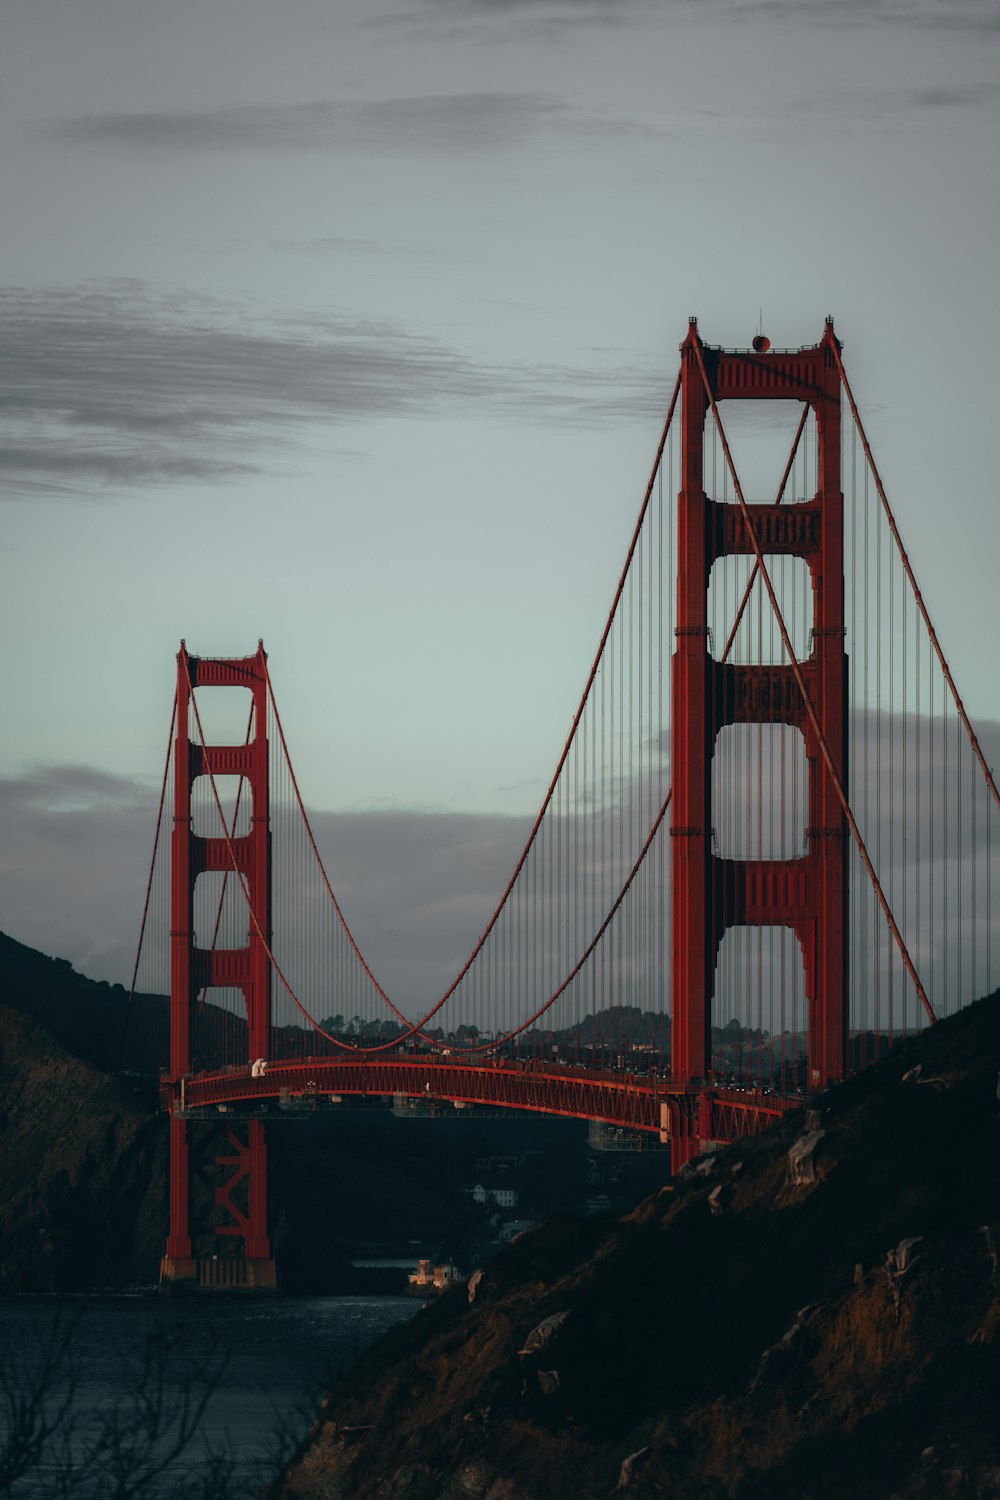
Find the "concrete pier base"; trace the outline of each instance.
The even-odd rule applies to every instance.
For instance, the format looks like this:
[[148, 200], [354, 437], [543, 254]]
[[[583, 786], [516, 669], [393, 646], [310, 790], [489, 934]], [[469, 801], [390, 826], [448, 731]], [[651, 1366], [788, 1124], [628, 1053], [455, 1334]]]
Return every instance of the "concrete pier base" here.
[[278, 1290], [275, 1258], [236, 1259], [232, 1258], [184, 1259], [165, 1257], [161, 1260], [160, 1277], [160, 1290], [165, 1291], [231, 1291], [274, 1294]]

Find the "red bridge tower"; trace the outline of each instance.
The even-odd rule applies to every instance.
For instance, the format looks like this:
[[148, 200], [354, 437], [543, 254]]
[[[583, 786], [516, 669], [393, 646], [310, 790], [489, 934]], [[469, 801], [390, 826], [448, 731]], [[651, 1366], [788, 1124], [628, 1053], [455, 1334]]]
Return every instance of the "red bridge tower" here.
[[[818, 482], [815, 497], [798, 505], [746, 505], [762, 554], [800, 556], [810, 570], [814, 609], [811, 654], [800, 664], [805, 685], [841, 781], [846, 785], [847, 749], [840, 381], [832, 319], [817, 347], [791, 351], [725, 351], [702, 346], [693, 319], [682, 350], [682, 471], [679, 497], [677, 623], [672, 679], [673, 793], [671, 838], [673, 1077], [694, 1089], [711, 1086], [711, 1023], [716, 963], [723, 934], [730, 926], [788, 926], [796, 933], [803, 953], [808, 1014], [808, 1086], [818, 1089], [844, 1077], [847, 1040], [846, 820], [794, 674], [788, 665], [741, 665], [715, 661], [708, 652], [708, 584], [713, 562], [727, 554], [756, 554], [740, 505], [719, 503], [705, 493], [704, 434], [711, 393], [715, 400], [793, 400], [810, 403], [818, 434]], [[792, 725], [804, 734], [808, 771], [808, 823], [805, 855], [785, 860], [720, 859], [712, 853], [711, 768], [716, 736], [725, 725], [765, 721]], [[711, 1111], [704, 1107], [698, 1134], [706, 1134]]]
[[[265, 656], [262, 642], [253, 658], [223, 659], [190, 657], [183, 644], [178, 656], [177, 729], [174, 750], [174, 824], [172, 841], [170, 1046], [170, 1080], [176, 1084], [190, 1073], [192, 1025], [198, 996], [207, 988], [222, 986], [242, 989], [246, 1007], [249, 1058], [268, 1057], [271, 1021], [270, 976], [270, 830]], [[267, 1232], [266, 1151], [263, 1120], [247, 1120], [245, 1137], [234, 1123], [215, 1166], [229, 1173], [214, 1189], [214, 1206], [229, 1218], [208, 1233], [242, 1238], [242, 1258], [195, 1254], [192, 1241], [189, 1122], [175, 1107], [170, 1114], [170, 1218], [166, 1252], [161, 1264], [161, 1283], [241, 1286], [273, 1290], [277, 1280]], [[235, 881], [234, 861], [250, 904], [247, 944], [237, 949], [203, 949], [194, 944], [194, 886], [201, 872], [222, 871]], [[252, 733], [243, 746], [209, 746], [191, 742], [189, 727], [195, 687], [235, 687], [249, 688], [253, 703]], [[244, 836], [199, 836], [192, 827], [192, 788], [199, 776], [242, 776], [251, 793], [251, 831]]]

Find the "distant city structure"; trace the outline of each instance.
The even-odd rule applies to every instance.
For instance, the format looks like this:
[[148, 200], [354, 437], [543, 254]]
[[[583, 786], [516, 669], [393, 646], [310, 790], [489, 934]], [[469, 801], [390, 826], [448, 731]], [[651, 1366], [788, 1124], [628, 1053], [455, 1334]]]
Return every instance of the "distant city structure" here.
[[517, 1207], [520, 1200], [518, 1191], [508, 1183], [498, 1180], [487, 1182], [477, 1182], [475, 1186], [469, 1190], [472, 1197], [476, 1202], [485, 1205], [492, 1203], [501, 1208], [508, 1209]]
[[434, 1266], [429, 1259], [422, 1258], [418, 1261], [417, 1270], [408, 1275], [408, 1287], [411, 1292], [424, 1295], [440, 1292], [464, 1279], [456, 1266], [449, 1262]]

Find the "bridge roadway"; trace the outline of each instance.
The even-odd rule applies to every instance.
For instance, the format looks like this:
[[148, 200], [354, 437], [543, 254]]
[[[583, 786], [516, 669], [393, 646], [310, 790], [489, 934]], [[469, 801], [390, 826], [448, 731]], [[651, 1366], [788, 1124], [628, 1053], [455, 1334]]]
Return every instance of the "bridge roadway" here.
[[165, 1110], [190, 1117], [203, 1110], [279, 1099], [298, 1105], [350, 1096], [374, 1099], [398, 1096], [509, 1109], [604, 1122], [633, 1131], [656, 1132], [662, 1140], [732, 1140], [764, 1129], [801, 1100], [752, 1089], [704, 1087], [694, 1092], [660, 1077], [551, 1064], [535, 1060], [477, 1062], [410, 1054], [376, 1055], [268, 1063], [263, 1076], [252, 1077], [249, 1065], [162, 1080], [161, 1100]]

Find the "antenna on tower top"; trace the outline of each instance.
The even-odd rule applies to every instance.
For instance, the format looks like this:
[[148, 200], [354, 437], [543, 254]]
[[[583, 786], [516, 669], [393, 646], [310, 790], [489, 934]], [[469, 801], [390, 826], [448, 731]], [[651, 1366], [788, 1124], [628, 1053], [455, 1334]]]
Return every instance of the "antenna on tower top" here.
[[763, 334], [763, 328], [762, 307], [759, 307], [758, 333], [752, 338], [752, 347], [755, 353], [766, 353], [770, 347], [770, 341], [768, 337]]

